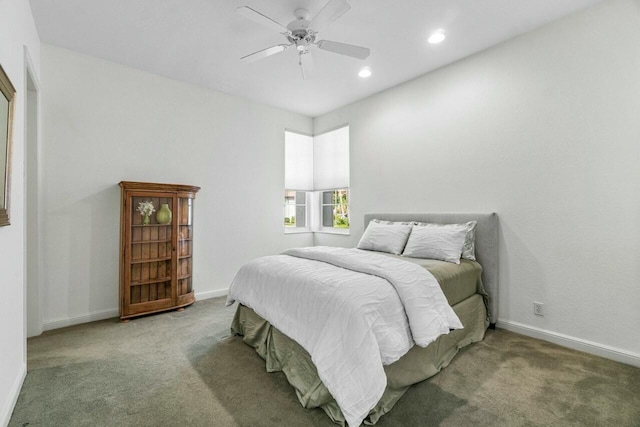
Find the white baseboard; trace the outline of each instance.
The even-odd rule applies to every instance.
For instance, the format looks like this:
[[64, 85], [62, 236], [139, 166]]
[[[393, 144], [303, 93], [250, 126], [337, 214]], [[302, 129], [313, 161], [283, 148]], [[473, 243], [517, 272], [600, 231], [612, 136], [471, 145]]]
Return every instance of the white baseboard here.
[[640, 354], [638, 354], [621, 349], [570, 336], [563, 334], [534, 327], [516, 322], [499, 319], [496, 326], [510, 331], [559, 345], [565, 347], [595, 355], [634, 366], [640, 367]]
[[195, 293], [196, 300], [203, 300], [222, 296], [226, 296], [228, 293], [229, 288], [224, 288], [222, 289], [218, 289], [210, 291], [198, 292]]
[[[46, 331], [70, 326], [85, 323], [112, 318], [119, 317], [119, 309], [110, 309], [74, 317], [44, 321], [41, 330]], [[204, 300], [227, 295], [228, 291], [228, 288], [214, 290], [196, 293], [196, 300]]]
[[0, 426], [4, 427], [8, 426], [10, 420], [16, 403], [18, 399], [27, 371], [26, 367], [26, 363], [22, 363], [22, 364], [13, 385], [10, 390], [7, 401], [5, 403], [4, 407], [0, 408]]
[[119, 316], [119, 311], [117, 308], [90, 313], [84, 315], [61, 319], [44, 321], [42, 327], [43, 331], [51, 330], [84, 323], [112, 318]]

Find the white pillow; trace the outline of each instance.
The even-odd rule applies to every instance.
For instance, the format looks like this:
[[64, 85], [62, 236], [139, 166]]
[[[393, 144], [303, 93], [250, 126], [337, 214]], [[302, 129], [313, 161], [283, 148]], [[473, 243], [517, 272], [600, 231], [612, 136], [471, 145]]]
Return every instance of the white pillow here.
[[457, 227], [462, 226], [467, 227], [467, 232], [462, 252], [462, 258], [474, 261], [476, 260], [475, 253], [475, 236], [477, 225], [477, 221], [470, 221], [463, 224], [445, 224], [425, 223], [417, 222], [414, 224], [418, 226], [435, 227]]
[[369, 224], [358, 244], [357, 248], [381, 252], [386, 252], [398, 255], [402, 253], [412, 228], [412, 223], [383, 223], [373, 219]]
[[460, 259], [468, 228], [463, 225], [443, 227], [421, 226], [415, 225], [412, 230], [405, 248], [402, 255], [408, 257], [434, 259], [460, 264]]

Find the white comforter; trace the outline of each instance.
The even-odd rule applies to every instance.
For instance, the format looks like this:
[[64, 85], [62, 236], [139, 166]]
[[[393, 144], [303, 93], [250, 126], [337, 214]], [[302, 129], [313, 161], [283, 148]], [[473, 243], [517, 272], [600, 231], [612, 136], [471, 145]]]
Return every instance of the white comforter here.
[[282, 332], [300, 344], [310, 355], [317, 368], [319, 376], [340, 407], [350, 427], [359, 426], [381, 397], [386, 386], [386, 377], [382, 367], [397, 360], [411, 348], [414, 343], [424, 347], [449, 330], [463, 328], [461, 323], [449, 305], [435, 278], [424, 268], [408, 262], [362, 250], [326, 247], [313, 247], [289, 250], [280, 255], [263, 257], [249, 262], [240, 269], [230, 287], [227, 305], [237, 301], [251, 308]]

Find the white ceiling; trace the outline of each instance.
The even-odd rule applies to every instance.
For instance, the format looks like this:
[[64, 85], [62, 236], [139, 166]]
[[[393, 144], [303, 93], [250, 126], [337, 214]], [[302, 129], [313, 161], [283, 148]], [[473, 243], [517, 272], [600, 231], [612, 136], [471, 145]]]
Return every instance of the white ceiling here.
[[[238, 6], [249, 5], [285, 25], [293, 19], [293, 9], [306, 8], [313, 17], [328, 0], [288, 0], [270, 1], [248, 0], [30, 0], [41, 41], [153, 73], [251, 99], [314, 117], [403, 82], [540, 26], [599, 1], [591, 0], [349, 0], [352, 9], [319, 34], [318, 38], [369, 47], [372, 55], [363, 61], [314, 48], [315, 72], [311, 79], [303, 80], [297, 62], [296, 50], [292, 49], [251, 64], [243, 64], [239, 58], [255, 51], [286, 42], [284, 36], [234, 13]], [[440, 46], [426, 43], [429, 32], [439, 28], [446, 29], [447, 38]], [[363, 66], [370, 66], [373, 76], [363, 80], [356, 75]]]

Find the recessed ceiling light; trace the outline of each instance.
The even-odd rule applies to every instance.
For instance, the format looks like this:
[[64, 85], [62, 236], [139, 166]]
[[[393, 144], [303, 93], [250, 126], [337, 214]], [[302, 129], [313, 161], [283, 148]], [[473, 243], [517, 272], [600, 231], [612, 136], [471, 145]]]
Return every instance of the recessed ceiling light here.
[[362, 69], [361, 69], [358, 74], [360, 78], [367, 78], [371, 76], [372, 75], [372, 71], [367, 67], [366, 67]]
[[428, 41], [431, 44], [436, 44], [440, 43], [446, 38], [445, 33], [443, 29], [438, 29], [429, 36]]

